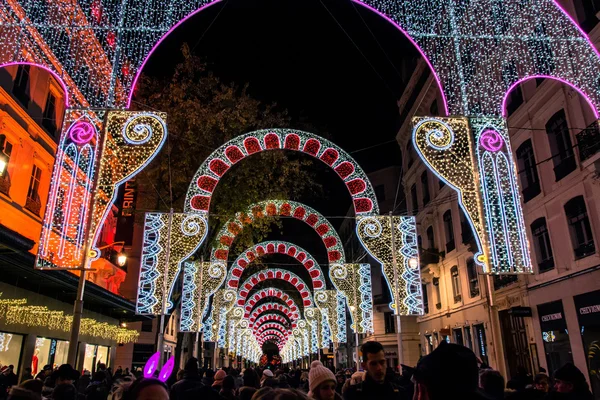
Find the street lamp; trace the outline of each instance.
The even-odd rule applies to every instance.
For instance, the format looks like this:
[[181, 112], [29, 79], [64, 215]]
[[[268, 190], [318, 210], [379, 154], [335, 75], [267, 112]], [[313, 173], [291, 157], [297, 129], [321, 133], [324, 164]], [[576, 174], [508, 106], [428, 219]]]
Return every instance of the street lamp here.
[[117, 257], [117, 262], [120, 267], [124, 267], [127, 261], [127, 256], [124, 252], [120, 252]]
[[6, 169], [8, 162], [8, 158], [1, 150], [0, 152], [0, 175], [1, 177], [4, 173]]

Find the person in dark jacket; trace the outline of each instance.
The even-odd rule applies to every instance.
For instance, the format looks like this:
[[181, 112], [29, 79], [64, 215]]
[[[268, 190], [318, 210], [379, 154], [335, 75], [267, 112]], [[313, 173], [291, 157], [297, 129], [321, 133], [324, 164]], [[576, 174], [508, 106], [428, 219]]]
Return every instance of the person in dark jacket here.
[[199, 373], [198, 360], [192, 357], [187, 362], [184, 368], [183, 378], [177, 382], [171, 387], [170, 394], [170, 400], [181, 400], [184, 392], [188, 390], [203, 386], [202, 379]]
[[374, 399], [399, 400], [409, 400], [408, 396], [403, 389], [386, 379], [386, 368], [387, 364], [383, 347], [380, 342], [372, 341], [364, 343], [361, 349], [363, 355], [362, 366], [366, 373], [363, 382], [349, 387], [344, 394], [344, 400], [370, 400]]
[[593, 396], [590, 391], [584, 375], [576, 366], [571, 363], [567, 363], [555, 371], [554, 376], [554, 389], [556, 393], [561, 394], [557, 396], [553, 394], [548, 397], [552, 398], [558, 398], [584, 400], [592, 400]]

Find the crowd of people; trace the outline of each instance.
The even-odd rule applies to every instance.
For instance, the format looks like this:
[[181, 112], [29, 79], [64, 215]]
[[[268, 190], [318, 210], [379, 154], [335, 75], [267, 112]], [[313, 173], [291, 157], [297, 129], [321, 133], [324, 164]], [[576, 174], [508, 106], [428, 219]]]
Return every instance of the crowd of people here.
[[414, 369], [403, 365], [402, 375], [387, 366], [383, 345], [373, 341], [362, 345], [362, 371], [345, 370], [335, 371], [326, 367], [319, 361], [313, 361], [308, 370], [284, 368], [273, 371], [267, 368], [247, 368], [242, 371], [234, 368], [224, 368], [216, 371], [199, 368], [198, 359], [190, 358], [182, 371], [174, 372], [166, 383], [158, 379], [141, 377], [141, 372], [117, 369], [114, 374], [101, 363], [92, 376], [86, 372], [81, 374], [66, 363], [55, 370], [48, 365], [35, 377], [28, 375], [18, 386], [12, 369], [1, 370], [0, 379], [0, 399], [17, 400], [305, 400], [418, 400], [459, 399], [463, 400], [536, 399], [594, 400], [583, 373], [572, 364], [565, 364], [550, 377], [542, 373], [532, 376], [523, 371], [507, 383], [499, 372], [481, 364], [471, 350], [463, 346], [443, 342], [430, 354], [422, 358]]

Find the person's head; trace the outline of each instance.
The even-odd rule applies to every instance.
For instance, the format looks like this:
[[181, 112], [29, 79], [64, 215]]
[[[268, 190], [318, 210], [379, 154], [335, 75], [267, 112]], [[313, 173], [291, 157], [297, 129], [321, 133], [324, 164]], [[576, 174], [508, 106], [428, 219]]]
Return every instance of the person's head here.
[[549, 377], [545, 374], [540, 373], [535, 376], [534, 379], [533, 385], [535, 390], [541, 391], [547, 393], [549, 390]]
[[25, 374], [29, 374], [27, 375], [31, 374], [32, 370], [30, 367], [26, 367], [24, 371], [25, 371]]
[[105, 380], [106, 378], [106, 373], [103, 371], [96, 371], [93, 376], [92, 379], [92, 381], [97, 382], [101, 382]]
[[364, 379], [365, 373], [360, 371], [357, 371], [351, 375], [350, 381], [350, 385], [356, 385], [361, 383]]
[[124, 390], [122, 396], [122, 400], [169, 400], [169, 395], [167, 387], [162, 381], [152, 378], [143, 378], [135, 381]]
[[37, 399], [41, 399], [42, 391], [43, 387], [43, 383], [41, 380], [37, 379], [30, 379], [22, 382], [19, 386], [20, 387], [31, 392], [35, 394]]
[[251, 400], [253, 396], [257, 391], [257, 388], [253, 387], [246, 386], [242, 386], [239, 390], [239, 400]]
[[277, 388], [279, 384], [279, 382], [277, 378], [271, 377], [269, 378], [267, 378], [263, 381], [262, 386], [265, 387]]
[[196, 358], [192, 357], [186, 363], [184, 367], [184, 370], [186, 374], [193, 375], [197, 375], [199, 370], [198, 361]]
[[41, 394], [36, 394], [29, 390], [25, 389], [21, 387], [15, 387], [13, 386], [10, 391], [8, 395], [8, 400], [41, 400]]
[[260, 381], [258, 375], [254, 369], [252, 368], [247, 368], [243, 373], [243, 385], [248, 387], [252, 387], [258, 389], [260, 385]]
[[340, 373], [339, 372], [336, 376], [336, 379], [338, 384], [342, 384], [345, 383], [346, 378], [344, 374]]
[[313, 361], [309, 373], [309, 388], [310, 390], [309, 395], [317, 400], [333, 400], [335, 396], [336, 378], [334, 374], [319, 361]]
[[229, 391], [234, 391], [235, 389], [235, 380], [233, 376], [229, 375], [227, 375], [223, 380], [222, 386], [222, 390]]
[[106, 371], [106, 365], [103, 363], [99, 362], [98, 365], [98, 370], [104, 371], [105, 369]]
[[476, 356], [471, 350], [463, 346], [443, 341], [434, 351], [420, 360], [414, 372], [413, 379], [415, 383], [415, 398], [430, 400], [453, 398], [459, 398], [478, 392], [479, 374]]
[[224, 378], [228, 375], [227, 374], [223, 369], [221, 369], [217, 371], [214, 376], [214, 381], [212, 385], [213, 386], [222, 386]]
[[499, 372], [494, 370], [488, 369], [481, 372], [479, 376], [479, 387], [487, 394], [496, 397], [503, 397], [505, 386], [504, 378]]
[[77, 379], [78, 375], [77, 371], [72, 368], [70, 364], [62, 364], [56, 372], [56, 376], [55, 383], [57, 386], [63, 384], [72, 384]]
[[384, 349], [380, 342], [372, 341], [368, 341], [362, 345], [361, 350], [363, 355], [362, 366], [371, 379], [382, 384], [385, 380], [386, 368], [386, 362]]
[[554, 376], [554, 387], [557, 393], [574, 393], [587, 387], [585, 377], [581, 371], [576, 366], [571, 363], [567, 363], [555, 371]]
[[273, 372], [271, 370], [267, 369], [265, 369], [262, 374], [262, 380], [268, 379], [269, 378], [273, 378], [274, 376]]
[[48, 364], [46, 364], [45, 366], [44, 364], [43, 371], [45, 377], [50, 376], [50, 375], [52, 372], [52, 366]]
[[72, 384], [68, 384], [62, 383], [64, 384], [57, 384], [54, 389], [52, 393], [52, 400], [76, 400], [78, 395], [76, 388]]
[[269, 387], [265, 387], [256, 392], [253, 396], [251, 400], [309, 400], [309, 398], [303, 393], [297, 390], [291, 389], [274, 389]]

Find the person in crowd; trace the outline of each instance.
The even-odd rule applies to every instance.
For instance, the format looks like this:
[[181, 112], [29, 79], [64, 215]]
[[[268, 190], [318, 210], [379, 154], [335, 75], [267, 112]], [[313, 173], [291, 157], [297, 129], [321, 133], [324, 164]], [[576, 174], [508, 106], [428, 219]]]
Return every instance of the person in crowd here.
[[309, 376], [307, 371], [303, 371], [301, 374], [300, 378], [299, 389], [303, 391], [304, 392], [308, 392], [309, 390], [309, 385], [308, 387], [309, 381], [308, 383]]
[[21, 383], [27, 380], [35, 379], [34, 378], [32, 374], [32, 370], [30, 367], [26, 367], [24, 371], [24, 373], [21, 379]]
[[274, 376], [273, 372], [271, 370], [267, 369], [265, 369], [262, 374], [261, 381], [261, 387], [265, 386], [264, 385], [265, 380], [269, 378], [273, 378]]
[[571, 363], [567, 363], [555, 371], [554, 376], [554, 388], [555, 392], [561, 394], [558, 396], [554, 395], [550, 398], [563, 398], [565, 399], [590, 400], [594, 398], [590, 391], [584, 375], [576, 366]]
[[253, 400], [309, 400], [309, 398], [303, 393], [297, 390], [291, 389], [276, 389], [265, 387], [256, 392], [252, 399]]
[[90, 383], [85, 390], [86, 400], [106, 400], [110, 392], [111, 387], [107, 381], [107, 374], [106, 370], [99, 370], [94, 373]]
[[290, 379], [289, 377], [288, 382], [291, 388], [298, 389], [300, 386], [300, 381], [302, 373], [301, 369], [297, 367], [290, 375]]
[[278, 388], [279, 381], [277, 378], [273, 377], [269, 377], [264, 380], [262, 384], [262, 387], [265, 387]]
[[43, 384], [44, 383], [39, 380], [34, 379], [31, 379], [24, 381], [18, 386], [21, 388], [28, 391], [32, 392], [36, 400], [41, 400], [42, 398], [42, 392]]
[[48, 364], [46, 364], [40, 372], [36, 375], [35, 379], [39, 379], [39, 380], [43, 381], [52, 374], [52, 366]]
[[282, 389], [291, 388], [288, 382], [288, 375], [283, 373], [278, 377], [277, 381], [278, 379], [277, 387]]
[[338, 399], [341, 400], [341, 396], [336, 391], [337, 381], [335, 376], [331, 370], [323, 366], [321, 362], [317, 360], [312, 362], [309, 372], [309, 391], [308, 396], [317, 400], [334, 400]]
[[338, 372], [336, 375], [336, 393], [340, 394], [341, 396], [342, 390], [342, 389], [346, 381], [346, 378], [344, 373], [342, 372]]
[[243, 386], [247, 387], [251, 387], [256, 389], [260, 388], [260, 382], [258, 374], [257, 375], [256, 370], [252, 368], [249, 368], [243, 371]]
[[138, 379], [134, 381], [126, 387], [122, 394], [121, 400], [169, 400], [169, 396], [167, 387], [161, 380], [151, 378], [145, 379]]
[[237, 400], [236, 392], [235, 387], [235, 378], [231, 375], [227, 375], [223, 380], [222, 387], [219, 393], [221, 400]]
[[54, 387], [63, 384], [73, 384], [75, 380], [79, 377], [79, 373], [69, 364], [63, 364], [51, 375], [55, 382]]
[[359, 384], [363, 381], [365, 373], [360, 371], [356, 372], [355, 372], [349, 377], [351, 378], [347, 379], [342, 388], [341, 394], [344, 396], [346, 391], [347, 391], [348, 387], [353, 386]]
[[229, 375], [231, 375], [234, 379], [235, 385], [235, 389], [238, 390], [244, 384], [243, 381], [242, 376], [241, 378], [239, 369], [235, 368], [233, 368], [229, 371]]
[[362, 367], [365, 371], [365, 378], [361, 383], [353, 386], [349, 386], [344, 395], [345, 400], [385, 399], [393, 400], [400, 399], [410, 399], [409, 394], [397, 386], [392, 382], [386, 381], [386, 361], [384, 349], [380, 342], [370, 341], [362, 345], [361, 349], [363, 356]]
[[479, 377], [479, 386], [483, 393], [485, 393], [490, 399], [495, 400], [502, 400], [505, 396], [505, 384], [503, 376], [498, 371], [487, 369], [480, 372]]
[[183, 370], [183, 375], [182, 379], [177, 382], [171, 387], [170, 394], [170, 400], [181, 400], [183, 393], [186, 391], [194, 388], [203, 386], [202, 379], [200, 376], [199, 371], [198, 360], [192, 356], [186, 363]]
[[547, 393], [549, 390], [550, 385], [549, 382], [549, 377], [544, 373], [539, 373], [534, 377], [533, 384], [533, 389], [542, 393]]
[[77, 400], [78, 396], [78, 393], [75, 387], [72, 383], [61, 383], [56, 385], [52, 393], [52, 400]]
[[520, 392], [524, 391], [525, 388], [533, 383], [533, 379], [531, 375], [526, 368], [521, 365], [517, 367], [517, 374], [511, 379], [507, 382], [506, 387], [515, 391]]
[[214, 380], [215, 372], [211, 369], [207, 369], [205, 375], [202, 379], [202, 383], [206, 386], [211, 387], [214, 382]]
[[222, 369], [220, 369], [215, 373], [214, 377], [214, 381], [212, 384], [212, 388], [219, 393], [222, 388], [223, 381], [224, 379], [227, 375], [226, 371]]
[[239, 390], [239, 395], [238, 393], [239, 400], [251, 400], [253, 396], [257, 391], [257, 388], [248, 386], [242, 386]]
[[424, 400], [456, 399], [467, 400], [478, 400], [488, 398], [478, 389], [479, 379], [479, 372], [477, 359], [473, 351], [463, 346], [442, 341], [434, 351], [420, 360], [415, 370], [413, 377], [415, 384], [414, 398]]
[[91, 376], [90, 371], [86, 370], [85, 370], [83, 374], [77, 381], [76, 387], [78, 390], [78, 392], [83, 394], [91, 382]]

